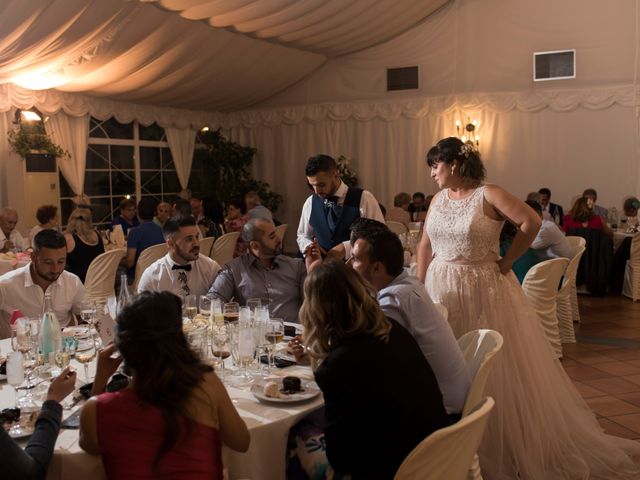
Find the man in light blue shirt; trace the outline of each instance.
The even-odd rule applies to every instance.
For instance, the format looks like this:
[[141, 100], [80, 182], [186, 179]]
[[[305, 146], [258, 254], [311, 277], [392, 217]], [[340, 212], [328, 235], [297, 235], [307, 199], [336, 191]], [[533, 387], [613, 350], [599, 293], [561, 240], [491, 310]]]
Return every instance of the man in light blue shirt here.
[[351, 237], [352, 253], [349, 263], [357, 271], [376, 289], [379, 304], [386, 317], [396, 320], [413, 335], [434, 372], [440, 388], [447, 413], [455, 417], [462, 412], [470, 385], [470, 376], [463, 356], [449, 324], [438, 311], [423, 286], [416, 277], [410, 276], [403, 268], [403, 247], [398, 237], [383, 224], [374, 220], [360, 218], [353, 223]]

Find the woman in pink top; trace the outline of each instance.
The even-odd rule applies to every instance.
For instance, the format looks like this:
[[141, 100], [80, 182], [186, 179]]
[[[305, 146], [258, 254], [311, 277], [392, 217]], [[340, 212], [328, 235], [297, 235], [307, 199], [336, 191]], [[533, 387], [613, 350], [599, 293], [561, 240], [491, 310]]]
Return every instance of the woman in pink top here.
[[563, 223], [562, 227], [565, 233], [574, 228], [587, 228], [603, 230], [608, 234], [612, 233], [600, 216], [595, 214], [593, 207], [593, 199], [586, 197], [580, 197], [575, 202], [569, 214], [565, 215], [563, 219]]
[[[236, 231], [241, 232], [245, 223], [247, 223], [250, 218], [250, 216], [244, 212], [246, 211], [244, 201], [241, 197], [234, 197], [227, 202], [227, 214], [224, 226], [227, 233]], [[241, 235], [238, 239], [234, 251], [234, 258], [243, 255], [247, 250], [247, 243], [243, 240]]]
[[168, 292], [143, 292], [118, 315], [115, 344], [100, 352], [93, 394], [102, 391], [108, 379], [121, 362], [110, 358], [116, 346], [133, 377], [129, 386], [119, 392], [105, 393], [92, 397], [83, 408], [81, 416], [80, 445], [88, 453], [101, 455], [108, 478], [150, 479], [155, 478], [185, 479], [222, 479], [221, 444], [225, 444], [233, 450], [245, 452], [249, 445], [249, 434], [245, 424], [236, 411], [223, 385], [210, 367], [202, 363], [199, 358], [190, 348], [182, 330], [181, 302], [178, 297]]

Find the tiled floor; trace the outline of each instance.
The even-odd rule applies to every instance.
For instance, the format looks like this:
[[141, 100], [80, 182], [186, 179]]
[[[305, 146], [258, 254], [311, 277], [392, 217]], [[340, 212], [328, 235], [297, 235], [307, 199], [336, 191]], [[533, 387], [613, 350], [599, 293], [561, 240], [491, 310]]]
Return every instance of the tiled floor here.
[[625, 297], [615, 296], [600, 298], [579, 296], [582, 323], [576, 326], [577, 344], [563, 344], [564, 359], [562, 363], [565, 369], [588, 404], [596, 414], [601, 425], [610, 434], [632, 439], [640, 440], [640, 302], [634, 303]]

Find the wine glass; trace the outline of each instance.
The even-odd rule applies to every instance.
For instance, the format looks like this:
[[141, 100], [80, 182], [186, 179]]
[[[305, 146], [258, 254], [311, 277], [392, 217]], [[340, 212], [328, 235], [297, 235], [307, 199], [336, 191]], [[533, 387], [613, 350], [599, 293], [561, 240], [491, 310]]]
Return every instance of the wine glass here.
[[78, 351], [76, 348], [75, 360], [83, 364], [84, 368], [85, 379], [85, 383], [90, 383], [89, 372], [89, 365], [94, 359], [96, 355], [96, 347], [94, 338], [92, 337], [88, 343], [88, 348]]
[[97, 313], [97, 307], [95, 302], [90, 302], [82, 309], [80, 313], [80, 317], [82, 321], [89, 325], [90, 330], [95, 330], [95, 326], [97, 318], [96, 311]]
[[237, 362], [241, 368], [241, 372], [238, 377], [242, 383], [248, 383], [253, 379], [248, 370], [248, 366], [253, 362], [255, 354], [255, 342], [253, 328], [249, 325], [236, 323], [228, 326], [232, 327], [231, 332], [233, 332], [231, 337], [232, 347], [232, 355], [235, 351]]
[[240, 305], [236, 302], [228, 302], [223, 305], [223, 314], [224, 322], [237, 322], [239, 318], [239, 311]]
[[267, 328], [265, 334], [265, 338], [271, 345], [269, 361], [270, 361], [270, 366], [273, 366], [273, 360], [277, 343], [281, 342], [284, 337], [284, 324], [282, 319], [277, 318], [273, 318], [267, 322]]
[[[15, 392], [15, 406], [19, 408], [18, 395], [18, 388], [23, 382], [25, 378], [24, 374], [23, 357], [21, 353], [17, 351], [9, 353], [6, 362], [7, 383], [13, 387]], [[19, 422], [16, 422], [10, 429], [9, 433], [13, 435], [19, 435], [23, 433]]]
[[220, 377], [222, 381], [224, 381], [225, 373], [225, 369], [224, 360], [231, 355], [231, 348], [229, 344], [229, 336], [226, 327], [219, 328], [215, 326], [214, 327], [212, 334], [211, 350], [214, 357], [219, 358], [220, 368]]
[[262, 302], [260, 298], [252, 298], [247, 300], [246, 306], [250, 309], [252, 315], [256, 315], [255, 314], [256, 309], [260, 307]]
[[184, 300], [184, 308], [185, 316], [189, 318], [189, 320], [193, 320], [198, 312], [197, 300], [197, 296], [193, 294], [185, 295]]

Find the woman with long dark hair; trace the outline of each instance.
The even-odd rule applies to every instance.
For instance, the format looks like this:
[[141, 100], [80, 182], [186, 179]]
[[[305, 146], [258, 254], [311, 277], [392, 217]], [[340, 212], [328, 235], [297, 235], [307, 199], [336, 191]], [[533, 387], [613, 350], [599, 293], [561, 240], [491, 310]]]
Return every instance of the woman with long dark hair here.
[[[118, 315], [115, 343], [133, 377], [130, 386], [115, 393], [104, 393], [89, 400], [83, 408], [81, 417], [80, 446], [89, 453], [101, 454], [108, 478], [123, 478], [222, 479], [221, 444], [225, 444], [233, 450], [247, 451], [249, 443], [249, 434], [245, 424], [236, 411], [223, 385], [210, 367], [202, 363], [197, 354], [191, 350], [182, 330], [181, 305], [179, 298], [168, 292], [143, 292]], [[104, 368], [113, 370], [118, 367], [108, 356], [100, 355], [96, 382], [106, 378]]]

